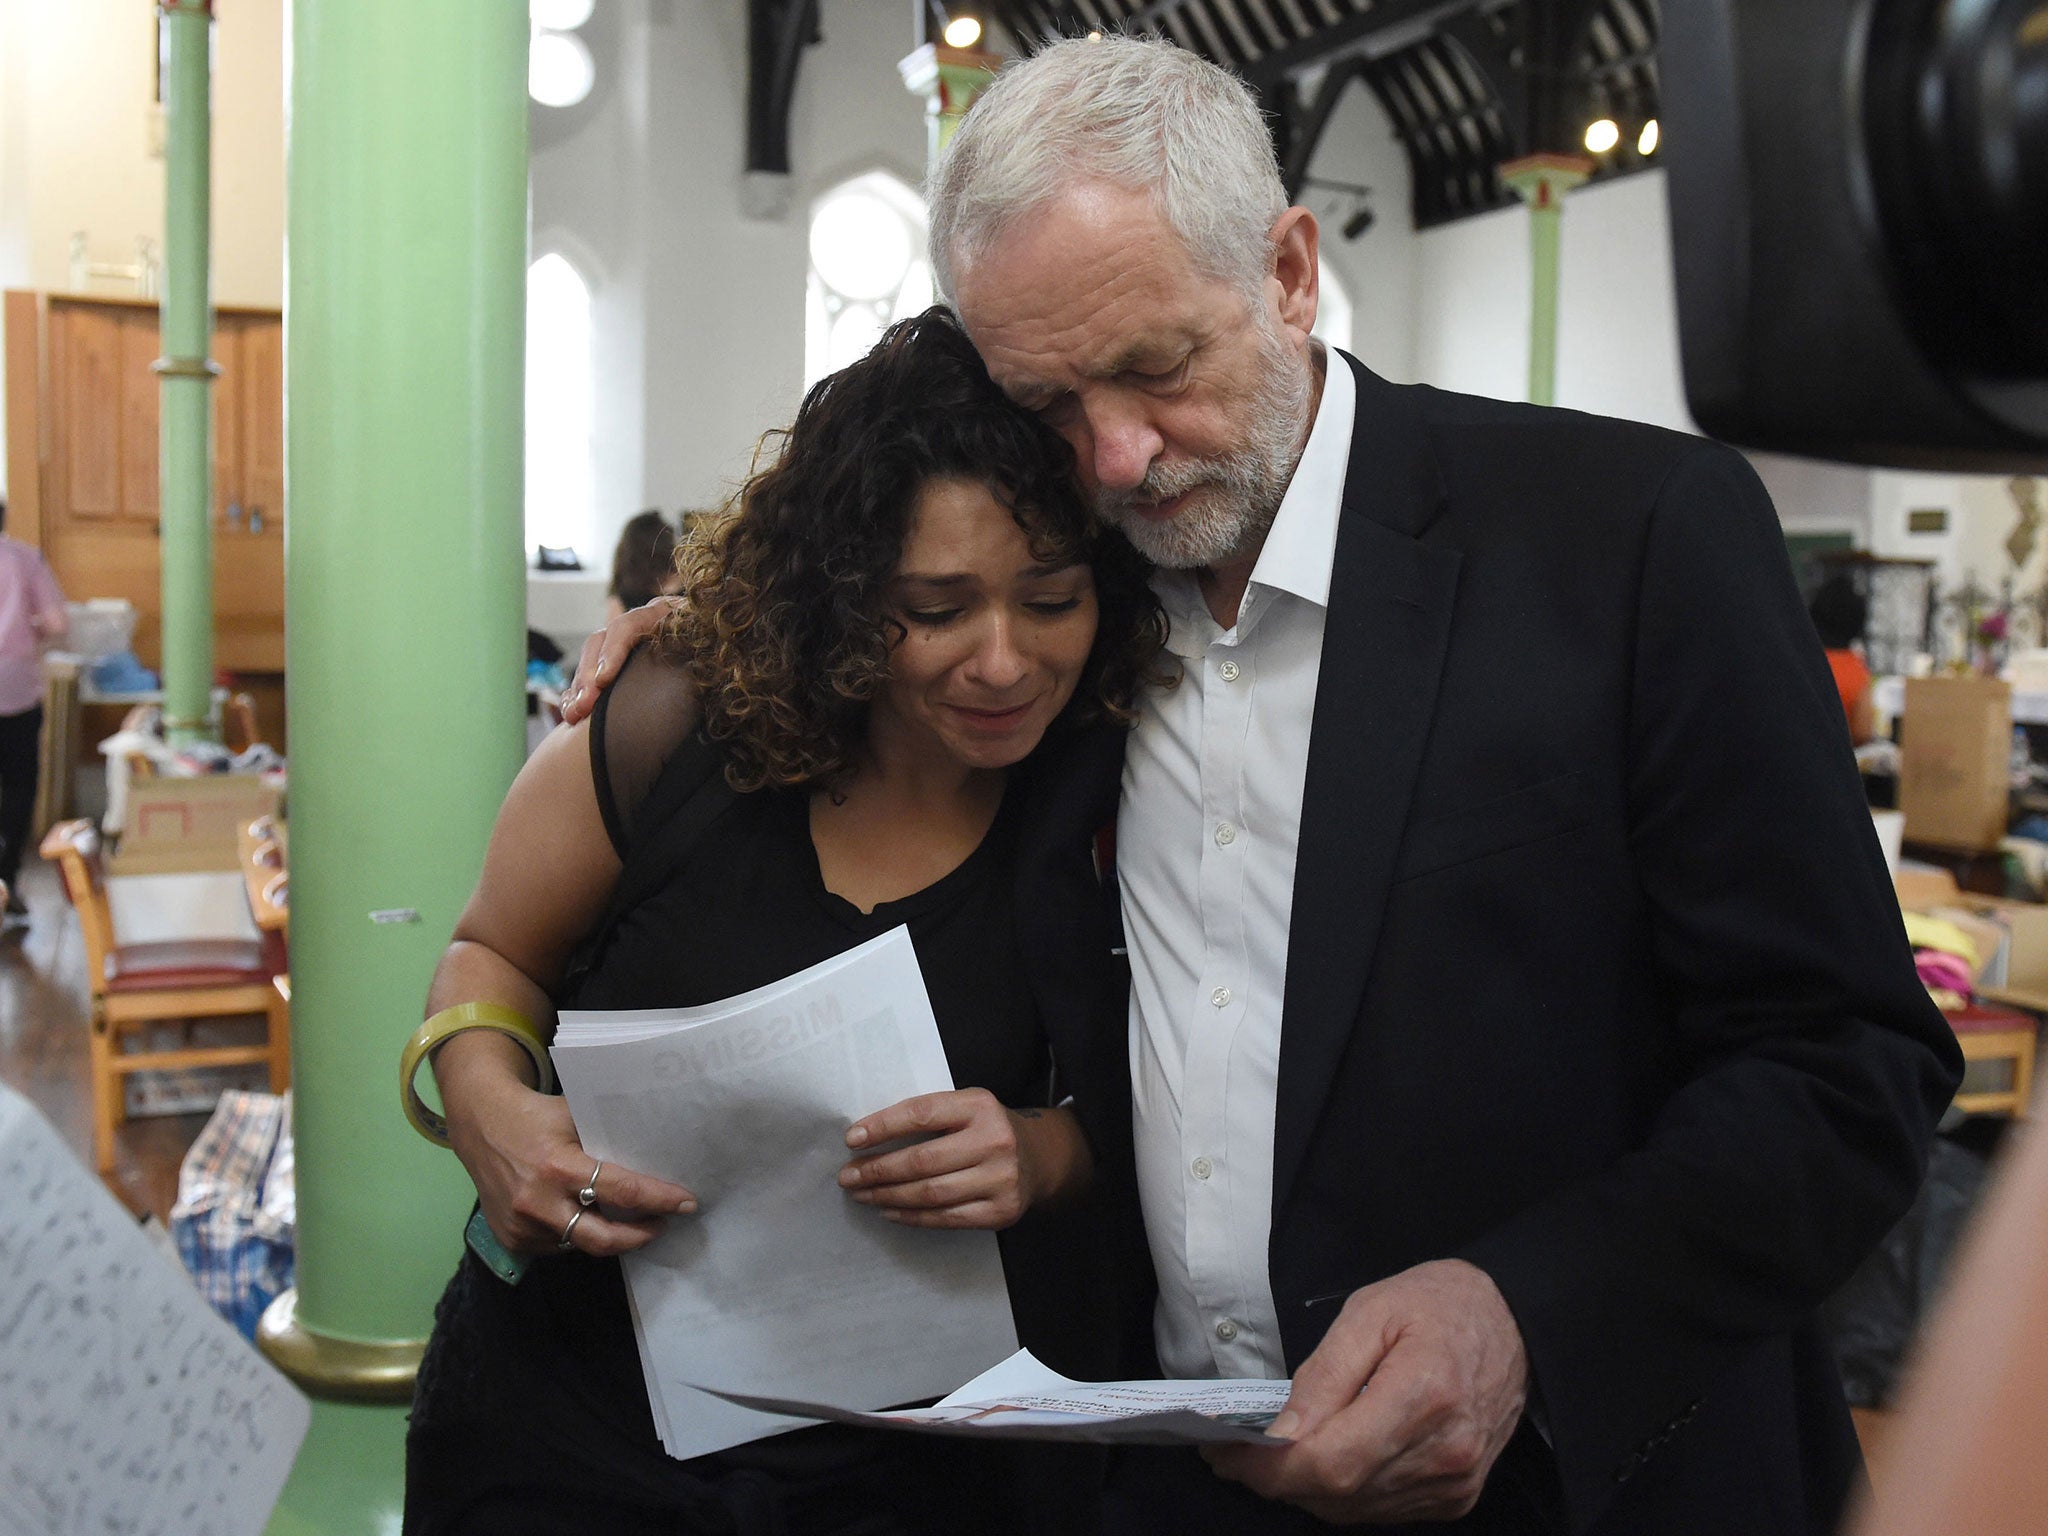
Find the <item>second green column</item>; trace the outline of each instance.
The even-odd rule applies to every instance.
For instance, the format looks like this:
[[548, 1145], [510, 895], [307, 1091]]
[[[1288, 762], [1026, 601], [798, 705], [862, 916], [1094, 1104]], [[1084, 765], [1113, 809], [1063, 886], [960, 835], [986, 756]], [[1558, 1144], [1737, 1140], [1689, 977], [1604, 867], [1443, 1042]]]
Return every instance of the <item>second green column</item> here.
[[287, 220], [287, 685], [292, 749], [289, 799], [298, 1202], [298, 1289], [265, 1319], [265, 1348], [322, 1393], [398, 1398], [458, 1251], [470, 1188], [457, 1162], [418, 1139], [400, 1116], [395, 1086], [398, 1050], [418, 1020], [430, 973], [477, 872], [491, 822], [523, 752], [524, 594], [521, 491], [526, 179], [526, 7], [461, 0], [293, 0]]

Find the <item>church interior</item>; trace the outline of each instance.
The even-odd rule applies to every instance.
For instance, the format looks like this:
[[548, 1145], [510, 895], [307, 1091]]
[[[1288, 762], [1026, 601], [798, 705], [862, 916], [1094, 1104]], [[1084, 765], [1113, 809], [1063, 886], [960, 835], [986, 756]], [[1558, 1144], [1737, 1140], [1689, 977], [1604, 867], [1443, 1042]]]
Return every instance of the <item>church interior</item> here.
[[[397, 1532], [411, 1379], [475, 1195], [460, 1166], [405, 1125], [390, 1084], [514, 773], [556, 720], [586, 638], [647, 596], [615, 562], [659, 528], [661, 554], [729, 499], [809, 389], [935, 300], [922, 186], [928, 163], [988, 72], [1052, 39], [1131, 30], [1162, 37], [1241, 73], [1267, 111], [1287, 192], [1321, 228], [1318, 336], [1385, 379], [1701, 432], [1689, 401], [1672, 233], [1683, 122], [1665, 117], [1662, 0], [541, 0], [485, 8], [439, 0], [0, 0], [0, 288], [4, 288], [4, 529], [54, 576], [69, 624], [43, 639], [32, 770], [5, 780], [25, 831], [0, 950], [0, 1082], [48, 1124], [87, 1178], [200, 1276], [205, 1297], [311, 1401], [310, 1425], [273, 1510], [238, 1528], [295, 1536]], [[1989, 464], [1891, 467], [1751, 448], [1803, 595], [1850, 587], [1868, 693], [1856, 757], [1915, 942], [1950, 956], [1932, 967], [1970, 1061], [1920, 1207], [1885, 1250], [1905, 1292], [1843, 1302], [1843, 1368], [1879, 1499], [1897, 1368], [2007, 1127], [2026, 1120], [2048, 969], [2048, 539], [2038, 539], [2043, 480]]]

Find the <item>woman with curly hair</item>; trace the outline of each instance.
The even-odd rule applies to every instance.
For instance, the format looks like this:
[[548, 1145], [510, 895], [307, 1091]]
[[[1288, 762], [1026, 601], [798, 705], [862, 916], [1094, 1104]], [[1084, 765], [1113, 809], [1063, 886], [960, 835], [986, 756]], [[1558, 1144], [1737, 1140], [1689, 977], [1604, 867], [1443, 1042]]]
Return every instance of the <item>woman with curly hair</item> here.
[[[1113, 816], [1121, 733], [1164, 636], [1141, 559], [1077, 500], [1061, 440], [1004, 400], [956, 323], [937, 309], [893, 327], [866, 358], [819, 384], [719, 522], [684, 550], [682, 596], [667, 631], [628, 665], [591, 719], [544, 741], [506, 797], [477, 887], [435, 976], [428, 1010], [493, 1003], [551, 1027], [557, 1000], [592, 1009], [696, 1005], [763, 986], [907, 923], [958, 1090], [878, 1110], [848, 1130], [848, 1148], [891, 1141], [919, 1124], [933, 1139], [844, 1166], [839, 1182], [883, 1218], [914, 1227], [997, 1229], [1021, 1338], [1073, 1375], [1119, 1375], [1112, 1347], [1144, 1313], [1141, 1291], [1118, 1307], [1112, 1260], [1144, 1261], [1129, 1179], [1126, 978], [1092, 860], [1094, 831]], [[408, 1532], [978, 1532], [1086, 1528], [1091, 1460], [1079, 1449], [996, 1447], [821, 1425], [683, 1462], [665, 1456], [651, 1420], [617, 1259], [697, 1210], [688, 1188], [606, 1163], [596, 1175], [562, 1099], [540, 1092], [521, 1046], [489, 1028], [451, 1035], [433, 1057], [451, 1144], [476, 1184], [481, 1215], [502, 1247], [534, 1261], [515, 1287], [467, 1252], [438, 1310], [408, 1435]], [[680, 803], [710, 793], [724, 804], [650, 889], [619, 894]]]

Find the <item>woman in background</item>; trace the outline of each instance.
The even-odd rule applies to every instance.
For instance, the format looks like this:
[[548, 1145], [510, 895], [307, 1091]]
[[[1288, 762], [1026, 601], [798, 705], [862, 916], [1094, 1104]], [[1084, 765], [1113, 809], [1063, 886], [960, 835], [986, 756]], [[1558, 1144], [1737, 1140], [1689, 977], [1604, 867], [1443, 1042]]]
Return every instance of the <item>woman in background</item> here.
[[673, 588], [675, 580], [676, 531], [657, 509], [647, 509], [626, 521], [615, 549], [611, 579], [607, 595], [607, 622]]
[[[19, 870], [28, 844], [39, 778], [39, 744], [44, 692], [42, 651], [65, 636], [68, 618], [64, 597], [40, 550], [0, 533], [0, 901], [6, 926], [28, 922], [27, 908], [17, 888]], [[6, 504], [0, 499], [0, 528], [4, 528]]]
[[[1061, 1371], [1107, 1379], [1126, 1374], [1112, 1347], [1143, 1319], [1144, 1292], [1117, 1287], [1144, 1259], [1131, 1185], [1125, 1013], [1128, 981], [1093, 861], [1094, 833], [1114, 815], [1124, 723], [1164, 636], [1142, 560], [1078, 501], [1062, 441], [1001, 397], [958, 325], [938, 310], [892, 328], [869, 356], [813, 389], [775, 457], [702, 544], [691, 544], [671, 632], [630, 661], [589, 722], [551, 734], [518, 777], [501, 811], [478, 886], [434, 977], [427, 1033], [478, 1002], [516, 1011], [548, 1035], [573, 952], [603, 922], [603, 943], [568, 1000], [583, 1008], [681, 1007], [753, 990], [907, 924], [958, 1090], [931, 1097], [933, 1140], [845, 1166], [848, 1197], [905, 1226], [999, 1229], [1020, 1338]], [[846, 1536], [1088, 1529], [1094, 1461], [1077, 1447], [1021, 1450], [821, 1425], [678, 1463], [665, 1455], [652, 1422], [617, 1259], [697, 1210], [692, 1190], [587, 1156], [562, 1099], [539, 1092], [525, 1048], [494, 1026], [449, 1034], [433, 1061], [452, 1142], [499, 1244], [537, 1260], [514, 1287], [467, 1252], [438, 1309], [408, 1433], [407, 1532], [774, 1532]], [[712, 752], [734, 795], [645, 899], [605, 920], [623, 877], [637, 890], [687, 771]], [[910, 1127], [903, 1105], [878, 1108], [848, 1131], [848, 1147], [886, 1143]], [[1093, 1188], [1116, 1201], [1097, 1226], [1059, 1230], [1056, 1210]]]
[[1846, 574], [1838, 573], [1824, 580], [1809, 604], [1809, 614], [1822, 641], [1848, 723], [1853, 745], [1862, 745], [1875, 737], [1875, 716], [1871, 688], [1871, 672], [1856, 647], [1862, 641], [1868, 618], [1868, 605]]

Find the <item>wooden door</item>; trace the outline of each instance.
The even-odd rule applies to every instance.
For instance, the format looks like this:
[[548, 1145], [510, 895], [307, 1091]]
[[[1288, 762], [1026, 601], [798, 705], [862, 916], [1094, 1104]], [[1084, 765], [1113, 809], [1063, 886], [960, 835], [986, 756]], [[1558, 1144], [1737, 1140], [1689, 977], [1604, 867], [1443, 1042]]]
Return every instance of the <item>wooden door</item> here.
[[283, 450], [282, 318], [265, 313], [224, 317], [215, 355], [223, 369], [215, 405], [217, 444], [214, 540], [217, 665], [235, 671], [282, 671], [284, 663]]
[[45, 554], [68, 598], [119, 597], [134, 603], [138, 614], [134, 648], [152, 664], [158, 648], [160, 589], [158, 537], [158, 381], [150, 366], [158, 354], [154, 307], [52, 299], [47, 310], [50, 406], [47, 469], [41, 525]]
[[[48, 373], [37, 459], [42, 468], [37, 522], [45, 553], [69, 597], [124, 597], [138, 610], [135, 649], [146, 665], [159, 665], [161, 588], [158, 377], [150, 366], [161, 351], [155, 305], [51, 296], [43, 307]], [[217, 666], [234, 671], [279, 672], [283, 669], [282, 317], [266, 311], [228, 311], [219, 316], [211, 347], [222, 372], [213, 387], [213, 522]]]
[[120, 515], [121, 433], [128, 413], [120, 408], [123, 337], [117, 312], [66, 306], [54, 307], [51, 314], [50, 363], [56, 415], [63, 428], [55, 459], [55, 504], [65, 518], [102, 521]]

